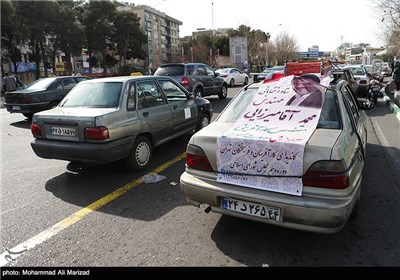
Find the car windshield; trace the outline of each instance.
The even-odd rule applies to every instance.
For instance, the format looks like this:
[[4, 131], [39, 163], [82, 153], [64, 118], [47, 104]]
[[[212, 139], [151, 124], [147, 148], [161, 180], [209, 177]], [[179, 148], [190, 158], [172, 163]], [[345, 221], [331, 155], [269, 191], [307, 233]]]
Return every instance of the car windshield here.
[[231, 70], [227, 68], [224, 69], [220, 69], [216, 70], [216, 72], [221, 73], [227, 73]]
[[183, 76], [184, 74], [184, 65], [176, 65], [172, 66], [162, 66], [158, 68], [154, 74], [155, 76], [159, 75], [160, 76]]
[[82, 82], [84, 83], [80, 83], [72, 89], [62, 101], [60, 105], [62, 107], [89, 107], [106, 108], [110, 108], [117, 107], [121, 92], [122, 84], [121, 82], [108, 82], [86, 83]]
[[366, 74], [364, 69], [361, 67], [351, 67], [347, 68], [350, 69], [350, 70], [354, 75], [361, 76]]
[[[223, 122], [234, 122], [239, 119], [250, 102], [256, 93], [259, 88], [253, 87], [251, 88], [243, 89], [243, 91], [239, 92], [236, 96], [226, 107], [223, 112], [219, 115], [217, 120]], [[335, 91], [328, 89], [325, 94], [324, 101], [319, 121], [317, 128], [332, 129], [340, 129], [340, 120], [338, 111], [336, 95]]]
[[37, 80], [36, 81], [30, 84], [28, 88], [31, 90], [39, 90], [48, 88], [56, 79], [57, 78], [45, 78]]

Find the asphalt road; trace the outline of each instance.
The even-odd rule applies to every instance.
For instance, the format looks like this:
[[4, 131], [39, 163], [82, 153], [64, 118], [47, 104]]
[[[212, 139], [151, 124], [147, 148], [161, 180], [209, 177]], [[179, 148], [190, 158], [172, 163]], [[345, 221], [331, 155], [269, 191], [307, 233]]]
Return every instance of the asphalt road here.
[[[66, 170], [67, 163], [62, 161], [39, 159], [33, 152], [29, 144], [32, 138], [29, 128], [29, 122], [20, 114], [10, 114], [4, 109], [0, 110], [2, 122], [1, 169], [1, 253], [0, 266], [9, 268], [24, 267], [189, 267], [350, 267], [400, 267], [400, 261], [400, 128], [399, 123], [381, 99], [376, 109], [369, 112], [367, 156], [360, 205], [359, 215], [348, 223], [340, 233], [333, 235], [322, 235], [280, 228], [219, 215], [214, 213], [204, 214], [204, 207], [198, 208], [189, 205], [179, 187], [179, 178], [184, 169], [184, 160], [182, 156], [191, 135], [187, 135], [157, 149], [152, 166], [145, 172], [134, 173], [127, 170], [122, 162], [118, 162], [91, 169], [81, 174], [73, 174]], [[222, 101], [217, 98], [209, 98], [213, 105], [216, 117], [240, 87], [230, 88], [228, 98]], [[157, 168], [156, 173], [167, 177], [158, 183], [146, 184], [141, 178]]]

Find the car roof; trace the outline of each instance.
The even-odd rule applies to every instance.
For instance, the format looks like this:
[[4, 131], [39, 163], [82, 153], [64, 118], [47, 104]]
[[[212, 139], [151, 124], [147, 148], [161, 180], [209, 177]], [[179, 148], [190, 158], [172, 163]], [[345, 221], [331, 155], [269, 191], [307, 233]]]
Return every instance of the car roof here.
[[141, 81], [159, 79], [164, 79], [162, 80], [168, 79], [174, 81], [173, 79], [167, 76], [117, 76], [113, 77], [107, 77], [95, 79], [92, 79], [84, 82], [90, 83], [105, 82], [124, 82], [134, 80], [139, 80]]

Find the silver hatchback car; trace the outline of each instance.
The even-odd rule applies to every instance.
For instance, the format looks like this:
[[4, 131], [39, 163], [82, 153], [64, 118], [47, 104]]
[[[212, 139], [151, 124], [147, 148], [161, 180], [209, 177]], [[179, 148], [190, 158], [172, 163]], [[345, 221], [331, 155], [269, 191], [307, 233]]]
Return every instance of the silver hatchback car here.
[[196, 98], [170, 77], [143, 76], [139, 77], [128, 76], [97, 79], [79, 83], [55, 108], [34, 114], [30, 128], [35, 139], [30, 143], [36, 155], [43, 158], [69, 161], [76, 165], [93, 164], [101, 164], [124, 159], [130, 169], [135, 170], [145, 169], [150, 163], [153, 149], [158, 146], [191, 131], [199, 130], [208, 125], [212, 117], [212, 107], [208, 100], [201, 98]]
[[[227, 174], [218, 169], [218, 153], [223, 150], [231, 149], [231, 155], [244, 152], [244, 146], [228, 147], [221, 146], [221, 135], [231, 129], [236, 121], [247, 113], [246, 108], [257, 93], [262, 84], [252, 84], [242, 89], [233, 99], [212, 124], [192, 136], [188, 144], [186, 154], [186, 168], [180, 179], [180, 186], [186, 197], [188, 202], [198, 207], [203, 204], [207, 205], [206, 212], [210, 211], [278, 226], [320, 233], [336, 233], [342, 229], [350, 216], [356, 212], [361, 193], [362, 175], [366, 153], [367, 131], [365, 110], [374, 109], [371, 103], [360, 103], [346, 81], [331, 82], [326, 91], [320, 117], [315, 129], [305, 145], [302, 168], [300, 165], [299, 173], [303, 187], [300, 195], [278, 192], [271, 189], [244, 186], [237, 184], [222, 182], [219, 178]], [[267, 164], [247, 165], [248, 170], [257, 167], [262, 174], [262, 169], [268, 165]], [[288, 159], [294, 155], [276, 154], [272, 155]], [[261, 155], [247, 151], [244, 156], [250, 155], [255, 157]], [[239, 161], [232, 161], [232, 166], [245, 165]], [[265, 172], [263, 182], [267, 182], [269, 173]], [[266, 147], [260, 144], [260, 152]], [[229, 174], [234, 176], [239, 174]]]

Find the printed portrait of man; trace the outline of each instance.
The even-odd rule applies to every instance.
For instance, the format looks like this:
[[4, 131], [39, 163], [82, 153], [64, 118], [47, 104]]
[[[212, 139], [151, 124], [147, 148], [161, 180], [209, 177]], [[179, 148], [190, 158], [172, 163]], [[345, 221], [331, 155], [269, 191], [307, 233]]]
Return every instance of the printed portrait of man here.
[[324, 88], [320, 83], [320, 79], [316, 75], [312, 74], [305, 74], [301, 76], [295, 76], [292, 81], [292, 87], [296, 94], [288, 101], [286, 105], [294, 107], [298, 106], [305, 107], [318, 108], [322, 107]]

